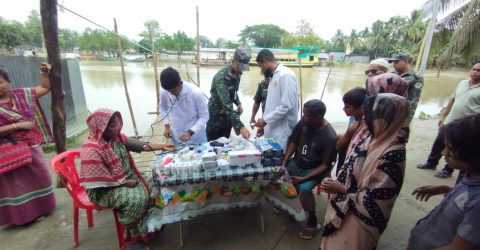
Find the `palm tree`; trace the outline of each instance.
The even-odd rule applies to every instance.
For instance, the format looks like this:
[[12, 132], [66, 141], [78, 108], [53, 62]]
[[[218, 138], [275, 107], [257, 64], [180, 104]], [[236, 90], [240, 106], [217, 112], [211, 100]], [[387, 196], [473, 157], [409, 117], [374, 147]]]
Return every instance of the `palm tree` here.
[[418, 10], [414, 10], [411, 14], [411, 16], [408, 22], [405, 34], [405, 39], [417, 45], [422, 41], [425, 31], [426, 27], [426, 23], [423, 20], [422, 12]]
[[[441, 2], [442, 10], [445, 12], [453, 6], [460, 4], [464, 4], [462, 6], [450, 14], [439, 23], [454, 32], [442, 56], [443, 57], [448, 57], [454, 54], [461, 54], [467, 57], [472, 54], [475, 50], [480, 48], [478, 41], [480, 40], [480, 0], [440, 0]], [[434, 0], [429, 0], [426, 5], [430, 2], [436, 1]]]

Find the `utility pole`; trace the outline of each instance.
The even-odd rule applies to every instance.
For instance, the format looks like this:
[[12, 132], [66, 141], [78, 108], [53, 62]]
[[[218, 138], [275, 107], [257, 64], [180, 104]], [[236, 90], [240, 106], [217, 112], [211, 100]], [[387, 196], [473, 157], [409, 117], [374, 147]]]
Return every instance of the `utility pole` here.
[[123, 57], [123, 51], [121, 37], [119, 34], [116, 20], [114, 17], [114, 30], [117, 36], [118, 46], [118, 54], [120, 61], [121, 70], [123, 83], [124, 88], [128, 106], [133, 125], [135, 135], [138, 139], [139, 136], [135, 120], [133, 109], [132, 107], [128, 89], [126, 79]]
[[200, 42], [199, 25], [199, 9], [197, 5], [196, 8], [196, 23], [197, 41], [197, 78], [197, 85], [200, 86], [200, 49]]

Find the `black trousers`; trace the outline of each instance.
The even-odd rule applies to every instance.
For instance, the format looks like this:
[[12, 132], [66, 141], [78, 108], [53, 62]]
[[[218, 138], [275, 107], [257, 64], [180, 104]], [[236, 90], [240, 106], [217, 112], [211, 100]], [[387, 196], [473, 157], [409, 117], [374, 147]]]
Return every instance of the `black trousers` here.
[[232, 128], [231, 124], [230, 126], [224, 127], [208, 127], [208, 125], [206, 130], [207, 136], [207, 140], [210, 141], [215, 140], [221, 137], [224, 137], [229, 138], [231, 133]]
[[[440, 128], [436, 138], [434, 142], [430, 153], [428, 158], [427, 163], [432, 166], [437, 166], [442, 156], [442, 153], [445, 147], [445, 143], [444, 130], [443, 128]], [[447, 163], [444, 168], [446, 171], [453, 172], [453, 168], [452, 170]]]

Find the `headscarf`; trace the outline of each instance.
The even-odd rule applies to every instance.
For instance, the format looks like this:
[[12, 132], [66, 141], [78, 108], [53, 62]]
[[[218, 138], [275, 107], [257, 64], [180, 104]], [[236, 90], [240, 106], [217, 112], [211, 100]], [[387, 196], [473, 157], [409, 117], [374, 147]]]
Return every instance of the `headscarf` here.
[[405, 134], [402, 129], [404, 123], [408, 116], [408, 101], [403, 97], [389, 93], [370, 97], [366, 100], [365, 109], [366, 113], [365, 122], [372, 125], [351, 142], [351, 148], [346, 157], [345, 164], [338, 174], [338, 181], [347, 187], [347, 194], [336, 194], [331, 196], [326, 214], [324, 235], [329, 235], [341, 227], [344, 218], [349, 212], [359, 219], [363, 227], [377, 237], [385, 230], [393, 208], [394, 203], [403, 183], [405, 164], [406, 145]]
[[407, 99], [398, 95], [389, 93], [384, 93], [367, 99], [365, 104], [366, 114], [365, 119], [368, 128], [370, 123], [372, 126], [368, 129], [372, 135], [371, 141], [369, 144], [368, 154], [365, 162], [366, 170], [363, 175], [366, 178], [361, 178], [366, 180], [367, 178], [375, 168], [380, 158], [386, 151], [398, 146], [405, 148], [406, 140], [406, 134], [402, 129], [405, 121], [408, 117], [409, 107]]
[[371, 77], [367, 81], [367, 92], [370, 97], [377, 94], [386, 93], [393, 93], [402, 96], [406, 98], [408, 94], [408, 83], [398, 75], [393, 73], [386, 73]]
[[51, 130], [39, 102], [34, 88], [17, 88], [10, 91], [12, 102], [11, 104], [0, 104], [0, 126], [7, 125], [23, 121], [31, 121], [35, 122], [35, 126], [29, 130], [18, 130], [10, 134], [14, 140], [25, 142], [30, 145], [35, 145], [52, 142]]
[[[80, 157], [81, 158], [80, 181], [85, 188], [109, 187], [121, 185], [125, 180], [128, 174], [123, 170], [121, 161], [117, 156], [113, 150], [112, 145], [103, 138], [103, 135], [110, 121], [114, 115], [118, 115], [121, 121], [121, 113], [108, 109], [98, 109], [87, 118], [87, 123], [90, 131], [87, 141], [82, 145]], [[119, 133], [111, 140], [124, 142], [127, 140], [126, 136]], [[130, 159], [133, 167], [133, 161]]]

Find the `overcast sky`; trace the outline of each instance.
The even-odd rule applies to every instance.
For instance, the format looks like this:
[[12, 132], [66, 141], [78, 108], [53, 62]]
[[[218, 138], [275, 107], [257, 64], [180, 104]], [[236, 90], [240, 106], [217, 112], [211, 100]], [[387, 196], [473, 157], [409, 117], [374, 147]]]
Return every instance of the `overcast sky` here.
[[[134, 39], [144, 28], [143, 23], [150, 18], [158, 21], [163, 32], [170, 33], [180, 30], [184, 31], [190, 36], [195, 36], [195, 6], [198, 5], [200, 9], [200, 33], [215, 41], [219, 37], [237, 40], [240, 30], [247, 25], [271, 23], [279, 26], [293, 33], [299, 20], [304, 19], [312, 24], [314, 31], [324, 39], [332, 38], [337, 29], [341, 29], [344, 33], [349, 34], [352, 29], [362, 29], [370, 25], [377, 20], [386, 20], [395, 15], [407, 16], [415, 9], [419, 9], [426, 0], [318, 0], [314, 1], [302, 0], [244, 0], [240, 1], [222, 0], [148, 0], [59, 0], [57, 1], [107, 27], [113, 27], [113, 17], [117, 18], [120, 32]], [[0, 8], [0, 14], [3, 18], [24, 21], [32, 9], [39, 10], [39, 0], [14, 0]], [[81, 31], [87, 27], [93, 26], [67, 12], [59, 11], [59, 27]]]

